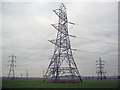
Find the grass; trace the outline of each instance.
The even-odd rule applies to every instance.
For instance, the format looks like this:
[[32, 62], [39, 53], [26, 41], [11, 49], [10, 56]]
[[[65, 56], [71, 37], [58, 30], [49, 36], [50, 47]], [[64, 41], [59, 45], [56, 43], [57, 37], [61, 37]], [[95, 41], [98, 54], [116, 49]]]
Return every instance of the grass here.
[[36, 79], [38, 80], [34, 80], [30, 79], [32, 80], [27, 79], [25, 80], [26, 79], [22, 80], [23, 79], [19, 80], [15, 79], [17, 80], [9, 80], [5, 79], [3, 80], [2, 81], [2, 88], [118, 88], [118, 81], [117, 79], [113, 79], [101, 80], [103, 81], [99, 80], [83, 80], [83, 83], [58, 83], [60, 84], [52, 83], [42, 83], [42, 80]]

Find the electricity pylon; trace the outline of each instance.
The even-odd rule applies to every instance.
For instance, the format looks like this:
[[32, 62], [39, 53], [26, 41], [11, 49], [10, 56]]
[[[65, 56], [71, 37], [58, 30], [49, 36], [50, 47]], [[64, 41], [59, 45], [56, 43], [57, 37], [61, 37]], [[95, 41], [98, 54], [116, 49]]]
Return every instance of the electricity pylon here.
[[[61, 4], [59, 9], [53, 10], [55, 13], [59, 18], [59, 20], [57, 24], [50, 24], [58, 31], [57, 36], [57, 38], [53, 40], [47, 40], [50, 42], [55, 45], [55, 47], [54, 52], [49, 65], [46, 72], [44, 76], [44, 80], [43, 81], [47, 80], [45, 79], [49, 79], [56, 80], [54, 81], [60, 80], [61, 77], [64, 76], [68, 77], [73, 80], [76, 79], [78, 79], [81, 83], [82, 81], [82, 80], [76, 64], [73, 57], [71, 46], [69, 37], [74, 37], [76, 36], [69, 35], [68, 30], [68, 22], [69, 24], [67, 17], [66, 8], [63, 3]], [[65, 66], [63, 66], [64, 61], [67, 65]]]
[[9, 61], [7, 62], [10, 62], [10, 65], [7, 65], [10, 67], [9, 71], [8, 78], [10, 78], [10, 76], [14, 79], [15, 78], [15, 74], [14, 67], [16, 67], [15, 63], [16, 61], [15, 60], [16, 58], [17, 57], [12, 54], [13, 55], [9, 56]]
[[98, 76], [98, 80], [99, 79], [101, 80], [106, 79], [105, 73], [107, 72], [104, 70], [104, 62], [106, 61], [102, 61], [100, 57], [98, 61], [96, 61], [97, 65], [96, 63], [97, 69], [97, 71], [96, 72]]
[[21, 80], [23, 75], [21, 72]]
[[28, 79], [28, 70], [26, 70], [26, 79]]

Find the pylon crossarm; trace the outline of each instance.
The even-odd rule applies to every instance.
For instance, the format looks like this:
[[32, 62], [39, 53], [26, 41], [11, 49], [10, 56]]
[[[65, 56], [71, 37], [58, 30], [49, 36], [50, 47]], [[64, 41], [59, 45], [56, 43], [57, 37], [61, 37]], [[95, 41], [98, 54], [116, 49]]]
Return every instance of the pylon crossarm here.
[[64, 32], [60, 30], [59, 29], [57, 24], [51, 24], [54, 28], [60, 32], [65, 35], [63, 38], [67, 36], [73, 37], [77, 37], [73, 35], [70, 35], [66, 32]]
[[63, 34], [67, 36], [69, 34], [65, 31], [60, 30], [58, 24], [51, 24], [54, 28]]
[[[66, 46], [60, 43], [59, 44], [57, 40], [57, 43], [56, 40], [47, 40], [58, 47], [65, 48], [66, 48]], [[70, 47], [67, 47], [68, 50]], [[59, 39], [58, 38], [58, 40], [59, 40]]]

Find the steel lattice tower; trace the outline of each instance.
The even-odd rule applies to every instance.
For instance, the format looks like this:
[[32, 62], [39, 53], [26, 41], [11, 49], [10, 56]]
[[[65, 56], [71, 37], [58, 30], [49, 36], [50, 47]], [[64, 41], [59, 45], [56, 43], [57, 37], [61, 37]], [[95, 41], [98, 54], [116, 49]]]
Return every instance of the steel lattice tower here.
[[[57, 36], [57, 38], [53, 40], [47, 40], [50, 41], [53, 45], [54, 43], [55, 47], [54, 52], [49, 65], [46, 72], [44, 76], [44, 81], [49, 78], [51, 78], [53, 80], [59, 80], [61, 76], [70, 76], [70, 77], [72, 80], [75, 79], [81, 80], [79, 81], [82, 82], [82, 80], [76, 64], [73, 57], [70, 41], [69, 36], [71, 37], [75, 37], [73, 36], [68, 34], [68, 21], [67, 17], [66, 8], [63, 3], [61, 4], [59, 9], [53, 10], [55, 13], [59, 18], [59, 20], [57, 24], [50, 24], [58, 31]], [[63, 62], [64, 62], [68, 65], [63, 67], [62, 67]]]
[[26, 79], [28, 79], [28, 75], [29, 75], [28, 71], [26, 71]]
[[8, 78], [10, 78], [10, 75], [14, 80], [15, 76], [14, 67], [16, 67], [15, 63], [16, 61], [15, 60], [16, 58], [17, 57], [12, 54], [13, 55], [9, 56], [9, 61], [7, 62], [10, 62], [10, 65], [7, 65], [10, 67], [9, 71]]
[[96, 63], [97, 69], [97, 71], [96, 72], [98, 76], [98, 80], [99, 79], [101, 80], [106, 79], [105, 73], [107, 72], [104, 70], [104, 62], [106, 61], [102, 61], [100, 57], [98, 61], [96, 61], [97, 65]]

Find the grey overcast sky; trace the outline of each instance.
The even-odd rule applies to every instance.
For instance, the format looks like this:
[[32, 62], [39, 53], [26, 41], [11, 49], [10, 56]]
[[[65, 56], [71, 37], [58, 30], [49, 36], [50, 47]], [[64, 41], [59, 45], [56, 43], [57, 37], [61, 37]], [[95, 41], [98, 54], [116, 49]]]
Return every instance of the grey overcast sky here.
[[[45, 72], [49, 64], [50, 60], [49, 58], [52, 56], [54, 49], [54, 45], [53, 45], [47, 41], [56, 38], [57, 31], [50, 25], [58, 22], [58, 18], [52, 10], [59, 8], [61, 2], [2, 2], [2, 54], [3, 76], [7, 76], [9, 68], [6, 66], [10, 63], [8, 61], [9, 57], [12, 53], [16, 56], [17, 56], [16, 60], [16, 64], [17, 66], [15, 69], [16, 76], [20, 76], [22, 72], [24, 77], [25, 75], [26, 70], [28, 70], [30, 78], [31, 77], [41, 77], [43, 73], [43, 69]], [[105, 70], [107, 71], [107, 75], [111, 75], [118, 74], [118, 19], [118, 3], [116, 2], [63, 2], [67, 9], [68, 19], [68, 20], [75, 23], [75, 25], [70, 25], [69, 23], [69, 33], [76, 36], [76, 38], [70, 38], [72, 47], [73, 48], [77, 49], [79, 51], [73, 51], [74, 58], [81, 75], [85, 76], [88, 75], [96, 75], [96, 60], [98, 60], [100, 56], [105, 61]]]

